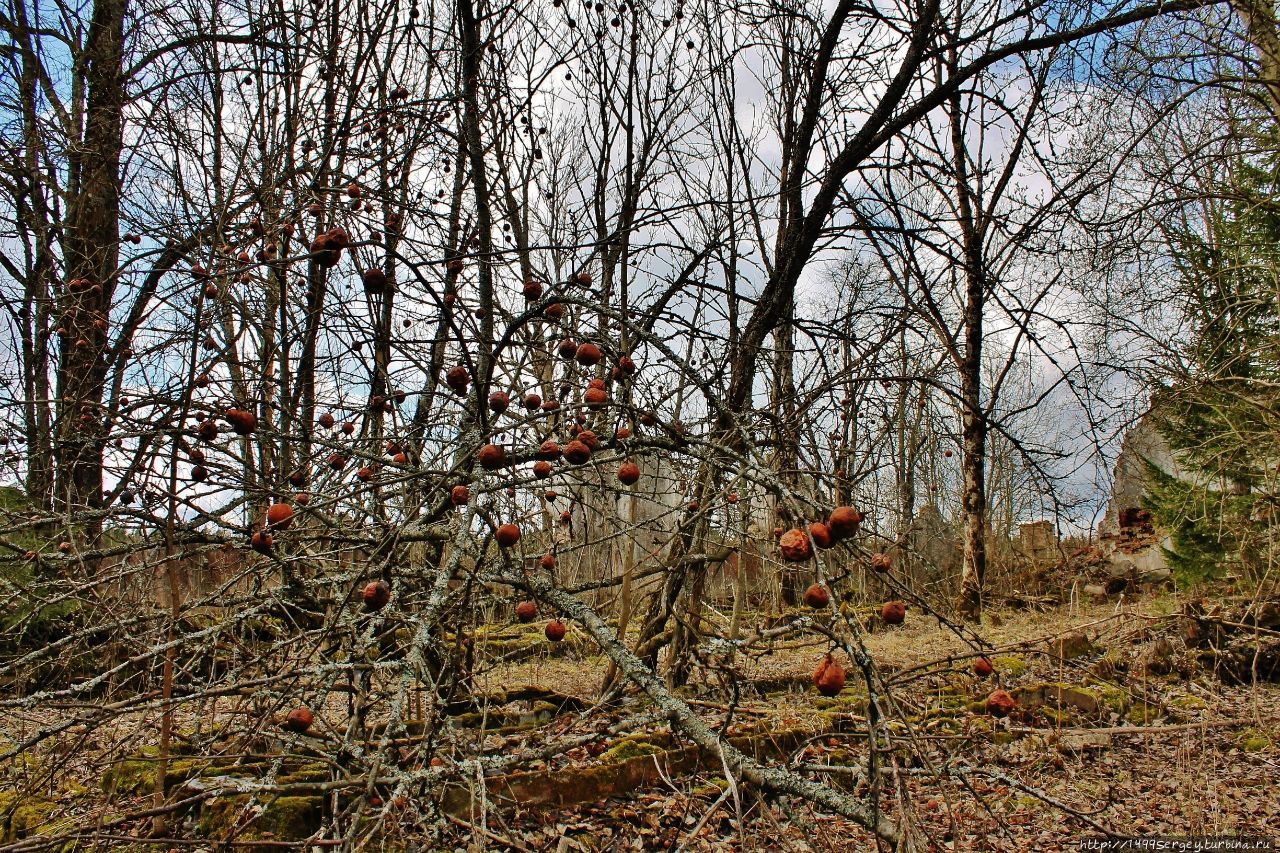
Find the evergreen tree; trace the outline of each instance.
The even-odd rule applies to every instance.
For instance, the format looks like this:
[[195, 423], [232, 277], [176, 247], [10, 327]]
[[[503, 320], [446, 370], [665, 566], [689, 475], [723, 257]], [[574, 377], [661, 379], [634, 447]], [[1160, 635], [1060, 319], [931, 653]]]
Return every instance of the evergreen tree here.
[[1177, 285], [1192, 332], [1185, 354], [1186, 367], [1164, 380], [1153, 397], [1155, 423], [1189, 476], [1180, 480], [1150, 465], [1148, 508], [1172, 537], [1168, 558], [1176, 578], [1183, 584], [1212, 579], [1238, 567], [1255, 578], [1273, 561], [1276, 535], [1276, 481], [1280, 450], [1280, 214], [1280, 158], [1272, 156], [1265, 163], [1238, 162], [1234, 179], [1211, 204], [1204, 234], [1182, 234], [1174, 249], [1179, 272]]

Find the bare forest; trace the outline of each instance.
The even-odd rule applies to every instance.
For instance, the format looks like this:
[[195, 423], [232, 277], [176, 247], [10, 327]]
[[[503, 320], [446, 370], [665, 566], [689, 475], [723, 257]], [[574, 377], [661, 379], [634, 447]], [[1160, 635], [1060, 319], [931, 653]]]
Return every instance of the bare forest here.
[[1217, 837], [1280, 846], [1280, 31], [1272, 0], [360, 0], [0, 0], [0, 710], [0, 850], [1077, 851], [1082, 839]]

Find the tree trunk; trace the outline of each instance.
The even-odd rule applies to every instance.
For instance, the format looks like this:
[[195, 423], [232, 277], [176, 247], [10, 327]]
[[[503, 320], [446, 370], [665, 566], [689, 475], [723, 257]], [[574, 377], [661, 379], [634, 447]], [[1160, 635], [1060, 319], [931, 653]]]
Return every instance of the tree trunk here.
[[[85, 53], [86, 114], [82, 143], [69, 157], [70, 193], [64, 224], [64, 254], [67, 280], [86, 279], [94, 285], [65, 295], [65, 328], [57, 374], [58, 393], [56, 498], [64, 510], [73, 512], [96, 508], [102, 503], [104, 430], [106, 425], [101, 410], [106, 373], [107, 324], [118, 263], [120, 162], [122, 145], [124, 0], [96, 0]], [[101, 521], [92, 519], [86, 528], [91, 536], [100, 529]]]
[[980, 621], [986, 558], [986, 504], [985, 481], [987, 421], [982, 401], [982, 354], [987, 280], [984, 253], [985, 217], [968, 180], [968, 152], [961, 98], [957, 95], [950, 100], [951, 140], [959, 219], [964, 257], [965, 305], [963, 313], [963, 351], [959, 359], [963, 459], [962, 468], [963, 557], [958, 612], [963, 620]]
[[[40, 62], [25, 36], [18, 44], [22, 59], [19, 93], [24, 131], [23, 172], [18, 178], [19, 188], [14, 194], [16, 216], [22, 228], [30, 234], [34, 245], [24, 284], [23, 304], [18, 317], [21, 340], [24, 399], [25, 438], [27, 450], [26, 495], [30, 506], [44, 510], [52, 509], [53, 475], [49, 377], [51, 314], [50, 289], [55, 277], [52, 228], [56, 218], [48, 208], [45, 191], [41, 185], [40, 138], [37, 94]], [[23, 27], [28, 26], [20, 3], [16, 9]]]
[[960, 366], [962, 435], [962, 467], [963, 559], [958, 612], [963, 619], [976, 622], [981, 619], [982, 594], [986, 560], [986, 494], [985, 481], [987, 422], [982, 400], [982, 378], [981, 373], [986, 285], [985, 267], [982, 259], [981, 233], [970, 216], [972, 209], [963, 190], [961, 205], [966, 267], [966, 301], [964, 313], [964, 351]]
[[966, 370], [962, 382], [962, 399], [963, 481], [962, 506], [964, 521], [963, 561], [959, 609], [960, 615], [966, 620], [977, 621], [981, 618], [982, 592], [986, 559], [986, 542], [985, 449], [987, 424], [981, 407], [979, 377]]
[[[794, 376], [794, 306], [788, 308], [779, 326], [774, 331], [775, 350], [774, 377], [771, 405], [776, 417], [775, 442], [776, 447], [775, 464], [780, 482], [794, 493], [800, 489], [799, 473], [799, 429]], [[779, 563], [781, 599], [786, 606], [794, 606], [799, 603], [803, 580], [799, 570], [789, 563]], [[801, 519], [778, 519], [785, 526]]]
[[1276, 15], [1272, 0], [1232, 0], [1231, 6], [1246, 24], [1249, 39], [1257, 53], [1259, 78], [1267, 90], [1269, 106], [1274, 119], [1280, 119], [1280, 30], [1277, 26]]

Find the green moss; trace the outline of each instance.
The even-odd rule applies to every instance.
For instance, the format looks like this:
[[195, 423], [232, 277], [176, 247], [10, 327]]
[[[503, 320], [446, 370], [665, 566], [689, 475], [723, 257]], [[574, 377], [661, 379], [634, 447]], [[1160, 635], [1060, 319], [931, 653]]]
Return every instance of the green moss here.
[[56, 816], [59, 808], [57, 803], [44, 797], [32, 795], [26, 796], [16, 791], [0, 791], [0, 837], [7, 843], [38, 835], [53, 834], [72, 828], [73, 821], [67, 818], [58, 819]]
[[1006, 677], [1016, 678], [1025, 674], [1027, 670], [1027, 664], [1023, 659], [1017, 656], [1000, 656], [992, 659], [991, 661], [995, 671]]
[[1272, 741], [1266, 734], [1255, 729], [1244, 729], [1237, 737], [1236, 742], [1240, 749], [1245, 752], [1254, 753], [1267, 751], [1272, 745]]
[[826, 755], [826, 763], [835, 766], [849, 767], [858, 765], [859, 761], [858, 756], [850, 750], [841, 748], [834, 749]]
[[1197, 712], [1205, 710], [1209, 707], [1208, 703], [1200, 697], [1184, 694], [1171, 696], [1165, 699], [1165, 714], [1171, 723], [1182, 723], [1188, 721]]
[[260, 831], [269, 832], [277, 838], [298, 840], [311, 835], [318, 826], [322, 812], [322, 798], [318, 796], [290, 796], [279, 798], [271, 802], [256, 823]]
[[67, 778], [59, 781], [59, 790], [70, 797], [79, 797], [89, 792], [89, 788], [82, 784], [77, 780], [73, 778]]
[[147, 791], [152, 791], [155, 787], [157, 762], [155, 758], [144, 756], [149, 749], [154, 753], [154, 748], [143, 748], [144, 757], [120, 759], [113, 763], [102, 776], [102, 790], [109, 795], [134, 795]]
[[474, 636], [477, 654], [482, 650], [487, 656], [516, 660], [535, 655], [559, 656], [587, 649], [590, 643], [581, 632], [570, 632], [562, 641], [554, 643], [547, 640], [544, 634], [545, 624], [540, 621], [529, 625], [509, 626], [504, 630], [486, 632], [482, 637], [478, 631]]
[[1033, 810], [1042, 806], [1041, 801], [1031, 796], [1023, 794], [1013, 796], [1012, 803], [1015, 809], [1020, 810]]
[[993, 730], [988, 734], [988, 739], [992, 744], [1005, 745], [1012, 743], [1015, 738], [1014, 733], [1004, 730]]
[[[120, 759], [113, 763], [102, 776], [102, 790], [110, 796], [131, 796], [155, 791], [159, 766], [157, 746], [144, 747], [134, 756]], [[211, 763], [206, 759], [176, 758], [168, 762], [165, 782], [166, 792], [194, 777]]]
[[940, 708], [951, 710], [962, 710], [966, 709], [969, 702], [969, 698], [966, 691], [962, 689], [956, 689], [948, 688], [939, 692], [937, 697]]
[[201, 836], [213, 839], [224, 839], [234, 832], [237, 840], [254, 840], [266, 838], [281, 840], [302, 840], [313, 834], [321, 822], [323, 798], [319, 796], [288, 796], [265, 800], [258, 804], [262, 812], [251, 819], [252, 811], [245, 812], [251, 800], [248, 794], [211, 800], [203, 805], [197, 830]]
[[242, 629], [246, 635], [262, 642], [274, 642], [289, 636], [289, 628], [280, 617], [272, 616], [263, 616], [244, 620]]
[[663, 749], [640, 736], [631, 736], [618, 741], [600, 756], [601, 761], [607, 763], [618, 763], [635, 758], [661, 753]]
[[1054, 726], [1059, 726], [1068, 725], [1071, 721], [1071, 715], [1063, 709], [1056, 709], [1048, 705], [1044, 705], [1039, 708], [1040, 713]]
[[1139, 726], [1148, 724], [1160, 716], [1160, 708], [1144, 702], [1139, 701], [1133, 703], [1133, 705], [1125, 715], [1125, 718], [1130, 724]]
[[966, 709], [963, 705], [959, 707], [949, 707], [941, 705], [935, 705], [916, 715], [909, 718], [912, 725], [920, 725], [928, 723], [932, 723], [936, 726], [956, 721], [957, 717], [962, 714]]
[[[41, 762], [32, 750], [20, 752], [5, 759], [4, 763], [0, 765], [0, 780], [8, 778], [18, 778], [38, 772], [41, 768]], [[11, 742], [0, 740], [0, 752], [9, 752], [15, 747]]]
[[50, 801], [39, 799], [30, 799], [14, 808], [9, 821], [8, 835], [15, 840], [64, 828], [64, 824], [69, 826], [69, 821], [58, 822], [53, 820], [57, 810], [56, 804]]
[[322, 763], [311, 763], [277, 776], [277, 782], [282, 785], [289, 784], [315, 782], [327, 782], [331, 777], [331, 772], [328, 766]]
[[694, 788], [692, 794], [699, 797], [717, 797], [728, 788], [728, 781], [720, 777], [716, 777], [708, 780], [704, 783]]
[[1091, 689], [1097, 694], [1111, 711], [1118, 715], [1124, 715], [1129, 705], [1130, 697], [1126, 691], [1113, 685], [1101, 684]]
[[1020, 687], [1011, 692], [1019, 703], [1028, 707], [1046, 707], [1056, 709], [1060, 712], [1072, 711], [1092, 717], [1103, 717], [1109, 710], [1121, 715], [1129, 709], [1129, 697], [1125, 691], [1106, 685], [1084, 686], [1058, 682], [1047, 682]]
[[[53, 525], [21, 526], [7, 534], [6, 542], [18, 550], [0, 554], [0, 587], [6, 594], [6, 608], [0, 615], [0, 648], [12, 649], [37, 647], [64, 635], [82, 606], [75, 596], [60, 596], [62, 600], [54, 604], [44, 604], [58, 590], [50, 580], [55, 571], [54, 566], [61, 564], [67, 559], [56, 552], [56, 543], [67, 537], [66, 532]], [[9, 486], [0, 486], [0, 515], [24, 514], [33, 508], [22, 490]], [[28, 561], [21, 554], [27, 549], [40, 554], [40, 561]]]
[[815, 690], [809, 688], [813, 696], [809, 706], [818, 710], [832, 712], [838, 714], [865, 714], [868, 704], [866, 695], [858, 690], [847, 688], [834, 697], [824, 697], [817, 695]]
[[960, 718], [956, 717], [945, 717], [937, 719], [932, 725], [931, 731], [938, 734], [958, 733], [963, 730], [964, 725]]
[[474, 712], [474, 711], [456, 715], [450, 719], [452, 725], [459, 728], [478, 728], [488, 720], [492, 719], [492, 715], [487, 715], [481, 712]]

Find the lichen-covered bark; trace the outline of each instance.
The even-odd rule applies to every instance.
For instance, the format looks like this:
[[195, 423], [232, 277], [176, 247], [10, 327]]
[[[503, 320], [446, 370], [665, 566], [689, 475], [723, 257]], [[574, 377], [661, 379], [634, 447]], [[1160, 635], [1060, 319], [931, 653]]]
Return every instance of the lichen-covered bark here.
[[898, 830], [885, 816], [852, 798], [786, 770], [762, 765], [723, 740], [686, 704], [670, 692], [652, 669], [617, 641], [608, 625], [588, 607], [571, 595], [556, 588], [545, 578], [534, 576], [529, 578], [528, 585], [537, 595], [577, 622], [615, 663], [627, 678], [642, 689], [675, 726], [701, 748], [722, 757], [727, 768], [748, 783], [773, 792], [800, 797], [818, 806], [855, 821], [895, 847], [901, 839]]

